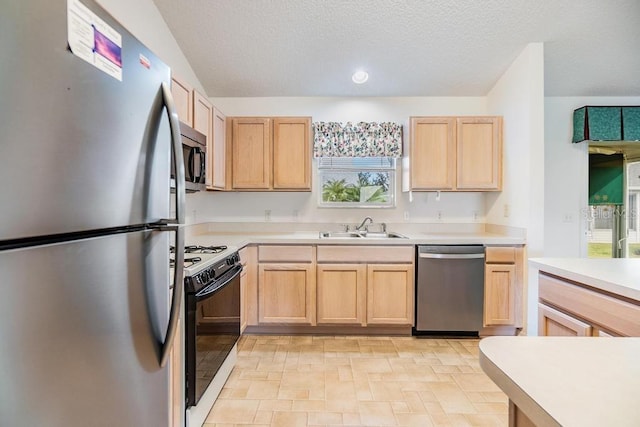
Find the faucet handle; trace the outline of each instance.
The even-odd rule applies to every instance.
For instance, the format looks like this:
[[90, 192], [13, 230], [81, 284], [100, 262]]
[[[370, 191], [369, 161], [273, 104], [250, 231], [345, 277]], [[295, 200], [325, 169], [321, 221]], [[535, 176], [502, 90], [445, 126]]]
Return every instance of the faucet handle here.
[[386, 233], [387, 230], [386, 223], [382, 222], [384, 223], [381, 223], [381, 228], [383, 233]]
[[350, 226], [349, 224], [341, 224], [342, 227], [344, 232], [349, 232]]

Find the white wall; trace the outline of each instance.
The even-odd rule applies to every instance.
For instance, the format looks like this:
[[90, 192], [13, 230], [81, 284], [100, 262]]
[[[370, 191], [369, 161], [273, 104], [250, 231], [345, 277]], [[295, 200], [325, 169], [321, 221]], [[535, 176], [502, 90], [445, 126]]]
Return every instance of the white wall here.
[[[487, 221], [489, 223], [526, 229], [527, 247], [527, 255], [531, 257], [542, 256], [544, 247], [544, 79], [544, 59], [542, 43], [530, 43], [510, 66], [488, 94], [487, 101], [489, 114], [504, 115], [504, 156], [503, 191], [499, 193], [491, 193], [486, 196]], [[532, 335], [537, 334], [537, 283], [535, 272], [527, 272], [528, 281], [527, 292], [527, 334]]]
[[587, 248], [585, 231], [587, 230], [586, 213], [588, 198], [588, 143], [572, 144], [573, 119], [573, 110], [586, 105], [640, 105], [640, 97], [547, 97], [545, 101], [545, 210], [544, 255], [558, 257], [587, 256]]
[[[483, 222], [484, 198], [483, 193], [441, 193], [440, 200], [436, 201], [435, 193], [413, 193], [413, 202], [409, 202], [409, 194], [400, 192], [401, 185], [399, 172], [396, 179], [397, 197], [396, 207], [391, 209], [370, 208], [364, 209], [323, 208], [317, 206], [318, 196], [316, 174], [316, 162], [313, 160], [313, 191], [309, 193], [284, 193], [274, 192], [228, 193], [202, 192], [187, 196], [187, 214], [189, 223], [207, 221], [238, 221], [259, 222], [265, 220], [264, 210], [271, 210], [271, 217], [273, 222], [358, 222], [365, 216], [371, 216], [378, 222], [436, 222], [437, 211], [443, 211], [443, 223], [454, 222], [473, 222], [473, 211], [480, 213], [479, 222]], [[475, 115], [486, 114], [486, 97], [409, 97], [387, 98], [333, 98], [313, 97], [267, 98], [211, 98], [212, 103], [228, 116], [311, 116], [313, 121], [390, 121], [403, 123], [405, 141], [408, 136], [408, 118], [413, 115]], [[406, 211], [410, 220], [403, 219]]]
[[98, 0], [96, 1], [164, 62], [171, 67], [173, 73], [190, 83], [202, 93], [206, 93], [201, 84], [169, 29], [159, 11], [152, 0]]

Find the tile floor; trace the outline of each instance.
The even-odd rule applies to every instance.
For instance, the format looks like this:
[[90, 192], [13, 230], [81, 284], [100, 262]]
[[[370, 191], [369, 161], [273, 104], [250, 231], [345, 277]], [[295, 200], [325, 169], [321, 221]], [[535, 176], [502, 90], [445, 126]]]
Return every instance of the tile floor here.
[[241, 426], [405, 426], [508, 426], [508, 402], [506, 397], [481, 370], [478, 363], [478, 340], [432, 339], [400, 337], [244, 336], [239, 343], [239, 351], [237, 364], [205, 422], [204, 427]]

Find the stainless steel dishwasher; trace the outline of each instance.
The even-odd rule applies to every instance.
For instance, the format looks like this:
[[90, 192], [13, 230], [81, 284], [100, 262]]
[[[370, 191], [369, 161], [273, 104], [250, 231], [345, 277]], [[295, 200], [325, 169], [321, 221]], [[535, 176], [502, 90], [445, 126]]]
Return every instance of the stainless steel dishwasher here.
[[437, 246], [418, 246], [417, 253], [416, 312], [416, 324], [413, 329], [414, 335], [432, 335], [477, 336], [483, 325], [484, 283], [484, 245], [439, 245]]

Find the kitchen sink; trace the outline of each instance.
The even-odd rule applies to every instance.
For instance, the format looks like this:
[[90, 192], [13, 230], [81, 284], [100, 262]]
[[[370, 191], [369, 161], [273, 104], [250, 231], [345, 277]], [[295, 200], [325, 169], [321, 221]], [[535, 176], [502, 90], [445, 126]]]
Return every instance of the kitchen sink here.
[[377, 238], [381, 239], [396, 238], [402, 238], [406, 239], [407, 237], [398, 233], [392, 232], [334, 232], [328, 231], [326, 232], [320, 232], [318, 237], [322, 238]]

